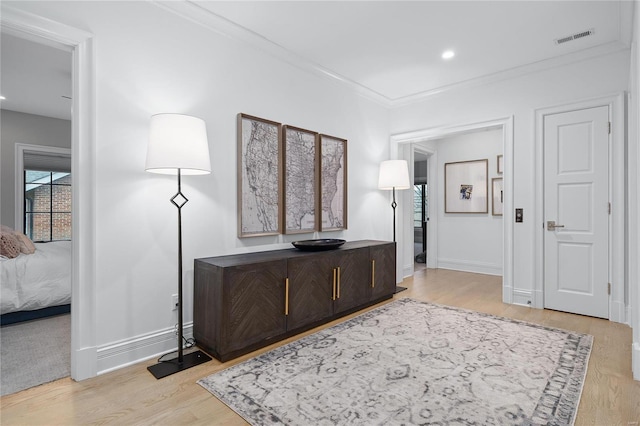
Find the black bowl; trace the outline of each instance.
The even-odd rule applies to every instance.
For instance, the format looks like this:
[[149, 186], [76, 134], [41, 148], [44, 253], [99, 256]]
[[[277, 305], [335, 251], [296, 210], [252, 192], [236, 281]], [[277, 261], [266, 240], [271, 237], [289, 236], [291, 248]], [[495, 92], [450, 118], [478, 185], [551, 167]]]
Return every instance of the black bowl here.
[[298, 241], [292, 242], [292, 245], [298, 249], [305, 251], [319, 251], [336, 249], [345, 243], [345, 240], [339, 239], [316, 239], [312, 240], [308, 240]]

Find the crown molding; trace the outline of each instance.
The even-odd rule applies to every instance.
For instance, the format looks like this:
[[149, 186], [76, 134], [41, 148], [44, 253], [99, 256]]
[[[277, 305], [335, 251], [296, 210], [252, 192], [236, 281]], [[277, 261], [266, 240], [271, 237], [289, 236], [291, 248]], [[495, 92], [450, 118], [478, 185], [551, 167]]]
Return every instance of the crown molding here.
[[264, 37], [221, 16], [189, 0], [171, 1], [148, 0], [153, 4], [167, 11], [204, 27], [224, 37], [245, 43], [254, 48], [297, 68], [323, 78], [345, 85], [358, 94], [387, 108], [401, 107], [424, 101], [431, 97], [451, 91], [462, 90], [516, 78], [529, 74], [567, 65], [630, 49], [631, 27], [625, 19], [631, 5], [622, 4], [620, 14], [620, 29], [619, 40], [576, 52], [504, 70], [463, 81], [441, 86], [414, 94], [394, 98], [389, 97], [305, 58]]

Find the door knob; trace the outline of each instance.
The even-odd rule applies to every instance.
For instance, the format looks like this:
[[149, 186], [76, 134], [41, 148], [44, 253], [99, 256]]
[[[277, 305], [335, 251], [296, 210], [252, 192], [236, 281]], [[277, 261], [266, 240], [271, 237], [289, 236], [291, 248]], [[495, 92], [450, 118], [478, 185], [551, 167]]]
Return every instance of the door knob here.
[[564, 225], [558, 225], [554, 222], [556, 221], [547, 221], [547, 229], [548, 231], [552, 231], [556, 229], [557, 228], [563, 228], [566, 226]]

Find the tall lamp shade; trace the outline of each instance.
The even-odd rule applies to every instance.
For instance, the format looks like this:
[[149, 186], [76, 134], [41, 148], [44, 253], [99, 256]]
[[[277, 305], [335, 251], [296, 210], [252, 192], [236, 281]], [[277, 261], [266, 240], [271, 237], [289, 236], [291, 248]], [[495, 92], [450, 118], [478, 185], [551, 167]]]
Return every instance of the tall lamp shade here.
[[181, 211], [183, 206], [189, 201], [181, 191], [181, 175], [192, 175], [207, 174], [211, 172], [207, 134], [205, 122], [200, 118], [179, 114], [159, 114], [151, 116], [148, 147], [145, 170], [149, 172], [164, 174], [177, 174], [178, 186], [178, 192], [169, 200], [178, 210], [178, 342], [177, 357], [167, 360], [163, 360], [164, 356], [159, 359], [157, 364], [148, 367], [149, 371], [158, 379], [209, 361], [210, 357], [199, 350], [185, 355], [183, 351], [184, 344], [183, 331], [183, 276], [182, 241], [182, 220]]
[[405, 160], [387, 160], [380, 163], [379, 173], [378, 188], [382, 190], [392, 190], [393, 194], [393, 200], [391, 205], [393, 210], [393, 241], [396, 242], [396, 212], [395, 212], [397, 205], [395, 197], [395, 192], [397, 188], [399, 190], [410, 189], [410, 182], [407, 161]]
[[164, 113], [151, 116], [149, 139], [145, 170], [152, 173], [169, 174], [177, 174], [179, 169], [182, 175], [190, 175], [209, 174], [211, 171], [208, 142], [205, 122], [200, 118], [179, 114], [170, 114]]

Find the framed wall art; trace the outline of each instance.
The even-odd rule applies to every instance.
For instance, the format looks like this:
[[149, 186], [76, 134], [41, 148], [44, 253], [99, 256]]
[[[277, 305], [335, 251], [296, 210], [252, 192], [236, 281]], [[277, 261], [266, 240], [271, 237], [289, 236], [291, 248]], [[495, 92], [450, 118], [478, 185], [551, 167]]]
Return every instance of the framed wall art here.
[[280, 123], [240, 113], [237, 119], [237, 143], [238, 237], [248, 237], [268, 235], [276, 235], [281, 233], [280, 206], [283, 166], [280, 159], [280, 144], [282, 127]]
[[503, 178], [492, 178], [492, 215], [497, 216], [503, 216], [503, 201], [504, 203], [503, 194]]
[[503, 174], [504, 163], [503, 156], [504, 155], [498, 155], [497, 158], [497, 173], [499, 174]]
[[325, 135], [320, 135], [320, 185], [321, 231], [342, 230], [347, 229], [347, 140]]
[[488, 213], [488, 159], [445, 163], [444, 171], [445, 177], [444, 181], [445, 189], [445, 213]]
[[285, 234], [312, 232], [319, 230], [319, 184], [318, 133], [291, 126], [285, 125], [283, 129], [283, 142], [282, 146], [284, 161], [284, 198], [283, 202], [284, 220], [283, 228]]

